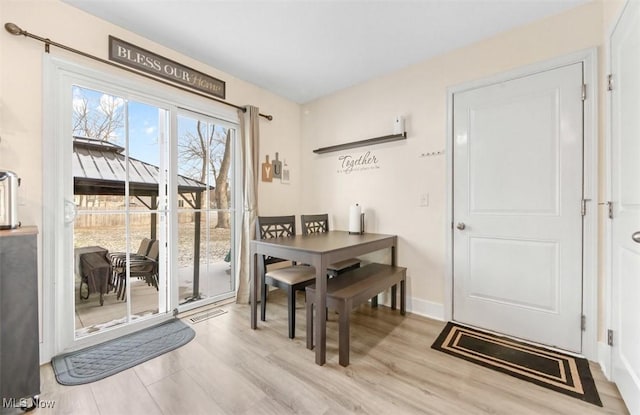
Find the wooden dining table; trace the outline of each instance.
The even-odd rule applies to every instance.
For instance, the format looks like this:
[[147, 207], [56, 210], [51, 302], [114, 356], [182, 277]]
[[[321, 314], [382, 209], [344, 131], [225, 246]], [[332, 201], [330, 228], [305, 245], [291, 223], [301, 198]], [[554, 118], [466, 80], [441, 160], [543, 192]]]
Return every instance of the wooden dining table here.
[[[338, 261], [384, 249], [391, 249], [391, 265], [396, 265], [397, 247], [397, 235], [391, 235], [370, 233], [354, 234], [344, 231], [331, 231], [327, 232], [259, 240], [252, 240], [250, 246], [250, 253], [252, 262], [251, 271], [251, 290], [250, 294], [251, 314], [251, 329], [257, 329], [257, 297], [260, 289], [259, 284], [259, 256], [265, 255], [311, 265], [315, 267], [316, 293], [315, 305], [317, 310], [322, 310], [326, 309], [327, 266]], [[314, 326], [316, 343], [315, 348], [315, 362], [319, 365], [324, 365], [326, 361], [326, 313], [316, 312]]]

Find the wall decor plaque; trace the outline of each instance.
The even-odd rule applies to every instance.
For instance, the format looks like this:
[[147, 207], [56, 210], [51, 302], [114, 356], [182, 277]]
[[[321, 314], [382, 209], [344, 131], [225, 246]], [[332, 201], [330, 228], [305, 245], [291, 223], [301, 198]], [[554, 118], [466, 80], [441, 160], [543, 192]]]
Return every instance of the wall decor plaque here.
[[272, 164], [269, 160], [269, 155], [266, 155], [266, 162], [262, 163], [261, 167], [262, 175], [262, 181], [265, 182], [272, 182], [273, 176], [273, 168]]
[[109, 59], [137, 70], [157, 76], [162, 78], [219, 98], [225, 99], [225, 82], [164, 57], [112, 36], [109, 36]]

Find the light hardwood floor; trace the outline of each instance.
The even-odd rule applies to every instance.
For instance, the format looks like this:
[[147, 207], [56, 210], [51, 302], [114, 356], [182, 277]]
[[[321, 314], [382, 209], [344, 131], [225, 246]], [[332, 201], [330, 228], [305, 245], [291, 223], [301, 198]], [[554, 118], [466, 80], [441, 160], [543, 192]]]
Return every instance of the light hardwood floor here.
[[429, 348], [445, 323], [409, 314], [404, 317], [386, 307], [374, 309], [364, 305], [353, 313], [351, 363], [346, 369], [338, 365], [337, 336], [337, 315], [331, 313], [328, 325], [327, 364], [321, 367], [314, 364], [314, 353], [305, 347], [305, 323], [302, 296], [298, 300], [296, 340], [287, 339], [286, 298], [280, 295], [271, 295], [267, 309], [267, 323], [260, 322], [258, 330], [250, 330], [248, 306], [232, 304], [222, 307], [229, 312], [193, 325], [197, 333], [196, 338], [183, 347], [113, 376], [91, 384], [69, 387], [57, 385], [50, 364], [42, 367], [42, 400], [55, 402], [54, 409], [37, 409], [31, 414], [290, 414], [537, 414], [623, 414], [628, 413], [615, 386], [605, 379], [597, 364], [591, 366], [604, 408], [599, 407], [453, 357]]

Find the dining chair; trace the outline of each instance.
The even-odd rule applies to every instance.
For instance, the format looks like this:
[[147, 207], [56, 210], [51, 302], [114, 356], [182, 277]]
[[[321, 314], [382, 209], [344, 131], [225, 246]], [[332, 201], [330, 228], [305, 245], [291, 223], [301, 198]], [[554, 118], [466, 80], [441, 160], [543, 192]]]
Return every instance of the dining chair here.
[[[306, 235], [314, 233], [327, 232], [329, 231], [329, 225], [328, 214], [315, 214], [311, 215], [301, 215], [302, 235]], [[361, 260], [354, 258], [350, 258], [329, 265], [327, 269], [327, 275], [331, 278], [335, 277], [344, 272], [360, 267]]]
[[[293, 339], [295, 335], [295, 325], [296, 291], [304, 290], [306, 286], [315, 283], [315, 268], [307, 265], [297, 265], [292, 261], [292, 265], [273, 269], [267, 269], [271, 265], [289, 260], [262, 255], [260, 274], [261, 291], [261, 320], [266, 321], [266, 308], [268, 285], [287, 291], [288, 313], [289, 338]], [[256, 223], [256, 236], [261, 239], [295, 236], [295, 216], [290, 216], [258, 216]]]

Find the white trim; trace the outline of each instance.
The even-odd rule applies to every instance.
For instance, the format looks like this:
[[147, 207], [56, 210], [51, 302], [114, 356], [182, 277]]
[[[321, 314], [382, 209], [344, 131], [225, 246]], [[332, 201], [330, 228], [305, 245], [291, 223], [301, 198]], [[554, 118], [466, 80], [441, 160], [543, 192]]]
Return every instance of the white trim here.
[[453, 312], [453, 263], [452, 240], [453, 206], [453, 157], [452, 153], [453, 145], [453, 106], [454, 94], [564, 66], [576, 63], [583, 63], [584, 81], [587, 85], [587, 98], [584, 104], [584, 183], [583, 190], [584, 198], [591, 200], [584, 218], [583, 249], [583, 313], [586, 317], [586, 329], [582, 334], [582, 355], [591, 360], [598, 359], [597, 339], [598, 299], [597, 268], [598, 218], [596, 204], [598, 197], [598, 178], [597, 105], [598, 101], [597, 64], [597, 48], [591, 48], [545, 61], [532, 64], [493, 76], [450, 87], [447, 90], [447, 131], [446, 144], [447, 166], [447, 208], [445, 225], [446, 243], [445, 249], [446, 255], [445, 292], [444, 315], [447, 320], [452, 320]]
[[459, 92], [454, 88], [447, 88], [447, 107], [446, 130], [447, 134], [445, 150], [446, 160], [446, 186], [447, 190], [446, 199], [446, 213], [444, 226], [445, 242], [445, 275], [444, 288], [445, 292], [444, 311], [444, 316], [446, 321], [453, 321], [453, 215], [453, 113], [453, 98], [454, 92]]
[[421, 299], [413, 297], [409, 297], [407, 300], [407, 312], [415, 314], [439, 321], [445, 321], [445, 315], [444, 304]]
[[606, 378], [610, 381], [612, 375], [611, 370], [612, 366], [611, 365], [612, 358], [611, 347], [605, 342], [597, 342], [598, 356], [598, 361], [601, 369]]
[[587, 316], [585, 330], [582, 337], [582, 354], [591, 360], [597, 359], [598, 322], [598, 213], [597, 202], [599, 197], [598, 189], [598, 104], [597, 49], [593, 48], [586, 52], [583, 58], [584, 81], [587, 86], [587, 95], [584, 104], [584, 166], [583, 175], [584, 185], [583, 189], [584, 193], [583, 198], [590, 200], [583, 222], [583, 314]]
[[[169, 124], [169, 161], [169, 171], [178, 171], [178, 153], [177, 149], [178, 135], [177, 131], [178, 125], [177, 118], [178, 114], [177, 107], [172, 106]], [[178, 179], [176, 175], [170, 175], [167, 182], [168, 190], [168, 208], [177, 212], [178, 206]], [[168, 246], [167, 271], [173, 275], [177, 275], [177, 261], [173, 260], [178, 257], [178, 244], [172, 243]], [[169, 220], [167, 234], [168, 241], [173, 241], [177, 240], [179, 236], [178, 215], [171, 215], [167, 220]], [[179, 294], [178, 282], [176, 278], [171, 278], [170, 284], [164, 283], [164, 288], [170, 299], [177, 298]], [[169, 307], [174, 307], [172, 311], [174, 315], [178, 313], [178, 305], [169, 303]]]
[[[602, 47], [604, 52], [606, 69], [602, 77], [604, 84], [605, 129], [604, 128], [605, 152], [604, 158], [605, 166], [605, 191], [603, 195], [603, 200], [599, 200], [600, 204], [612, 200], [612, 153], [611, 149], [612, 141], [612, 112], [611, 95], [608, 89], [607, 75], [612, 73], [611, 60], [611, 38], [620, 21], [629, 1], [627, 1], [620, 11], [615, 21], [608, 30], [606, 39]], [[612, 289], [613, 245], [612, 221], [608, 217], [608, 205], [602, 205], [602, 214], [604, 231], [602, 237], [604, 245], [604, 261], [602, 281], [601, 306], [602, 314], [602, 336], [606, 339], [607, 329], [613, 329], [612, 324], [613, 306], [614, 302]], [[604, 343], [599, 342], [598, 361], [607, 379], [612, 380], [613, 357], [611, 347]], [[600, 350], [601, 347], [607, 350]]]
[[[418, 315], [435, 320], [442, 321], [446, 321], [445, 318], [444, 304], [430, 301], [419, 298], [406, 296], [406, 312]], [[390, 307], [391, 295], [389, 289], [378, 296], [378, 304]]]
[[[42, 306], [41, 313], [42, 335], [40, 351], [40, 364], [48, 362], [54, 354], [55, 318], [57, 311], [55, 305], [55, 286], [52, 282], [56, 273], [53, 267], [57, 258], [55, 238], [48, 238], [47, 235], [56, 235], [57, 229], [55, 218], [61, 215], [56, 211], [59, 207], [52, 192], [43, 191], [42, 212], [43, 216], [42, 233]], [[55, 108], [54, 98], [56, 94], [52, 93], [58, 86], [54, 86], [56, 69], [50, 61], [50, 55], [45, 53], [43, 57], [43, 98], [42, 102], [43, 126], [43, 149], [42, 154], [43, 172], [53, 172], [54, 160], [58, 158], [56, 151], [57, 147], [54, 143], [51, 132], [57, 131], [59, 120], [49, 108]], [[43, 174], [43, 189], [56, 187], [56, 174]]]

